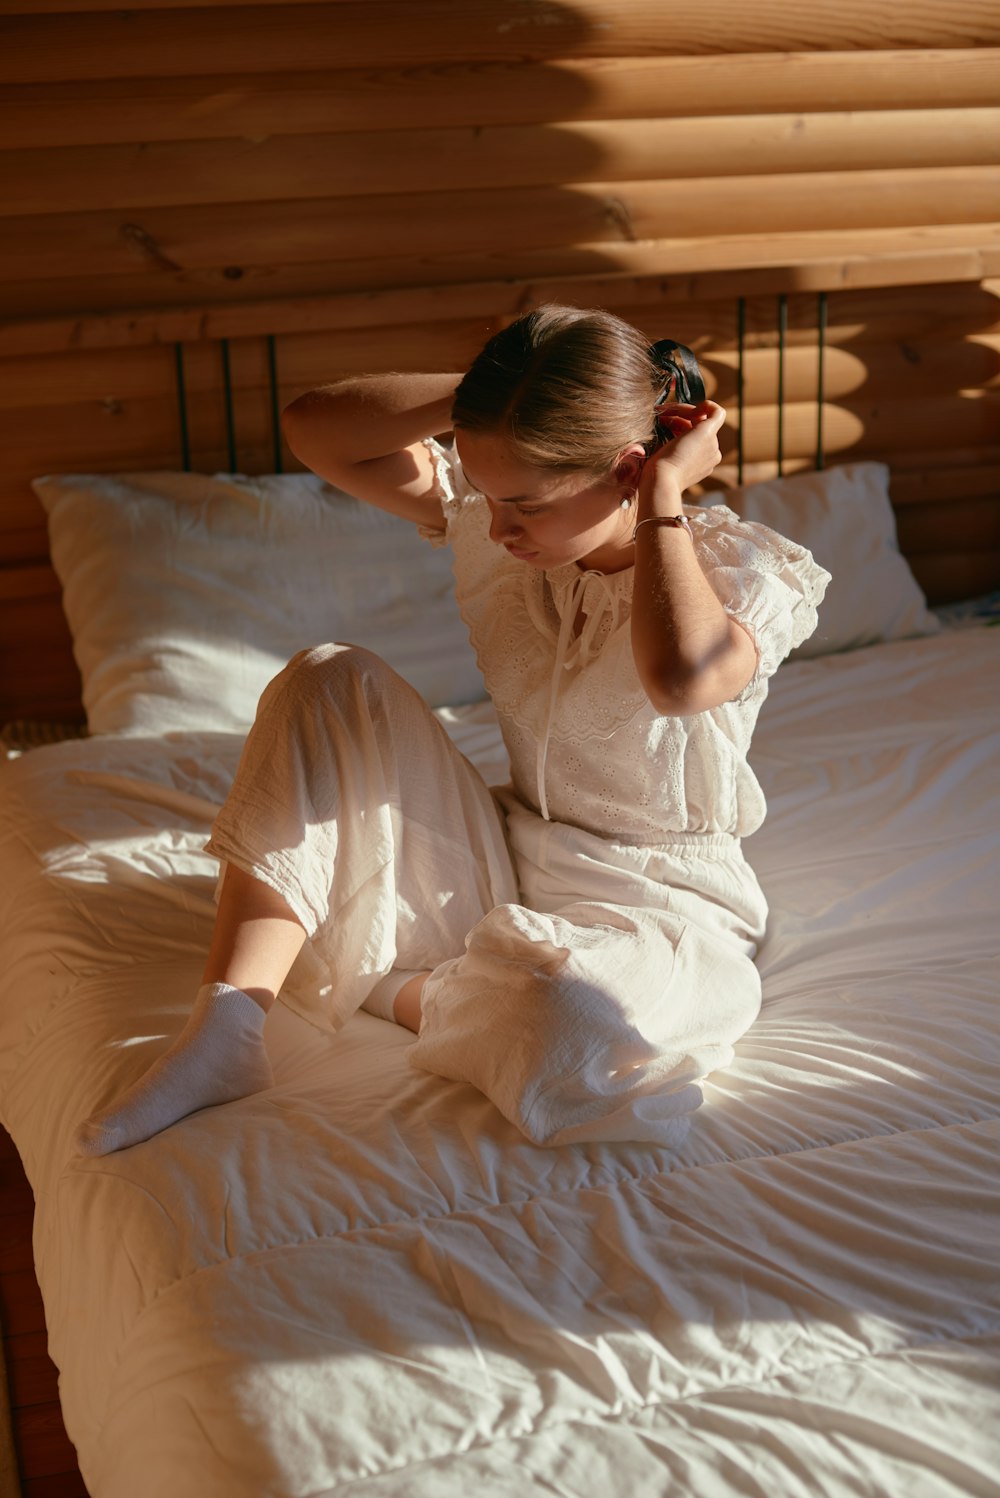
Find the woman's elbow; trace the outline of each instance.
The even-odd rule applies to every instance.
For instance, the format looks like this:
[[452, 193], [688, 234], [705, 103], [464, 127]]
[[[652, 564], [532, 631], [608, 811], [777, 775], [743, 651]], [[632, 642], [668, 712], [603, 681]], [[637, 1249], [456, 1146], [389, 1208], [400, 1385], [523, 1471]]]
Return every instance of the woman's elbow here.
[[694, 674], [689, 677], [672, 673], [668, 676], [645, 681], [643, 685], [647, 698], [658, 714], [665, 716], [691, 716], [718, 705], [727, 698], [718, 696], [718, 690], [713, 691], [702, 674]]
[[757, 667], [757, 651], [748, 634], [739, 625], [734, 625], [728, 646], [722, 654], [716, 653], [707, 661], [682, 662], [675, 659], [657, 671], [640, 673], [644, 689], [651, 704], [661, 715], [688, 716], [713, 709], [736, 698], [750, 682]]
[[291, 445], [292, 439], [301, 436], [303, 432], [313, 427], [321, 413], [329, 419], [330, 407], [329, 396], [322, 400], [320, 391], [310, 390], [293, 400], [281, 410], [280, 421], [282, 432]]
[[336, 393], [327, 388], [308, 391], [284, 407], [280, 415], [280, 423], [283, 439], [294, 456], [314, 471], [323, 471], [328, 478], [333, 470], [339, 472], [348, 460], [343, 450], [345, 445], [344, 422], [339, 414]]

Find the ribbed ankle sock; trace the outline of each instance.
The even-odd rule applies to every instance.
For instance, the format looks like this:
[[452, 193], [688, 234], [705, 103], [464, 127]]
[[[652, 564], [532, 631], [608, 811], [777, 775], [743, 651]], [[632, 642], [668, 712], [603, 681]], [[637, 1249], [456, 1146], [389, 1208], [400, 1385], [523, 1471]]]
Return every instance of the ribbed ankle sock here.
[[396, 996], [405, 983], [417, 975], [422, 970], [408, 970], [393, 968], [390, 972], [380, 979], [364, 1001], [362, 1008], [368, 1012], [395, 1023], [394, 1007]]
[[173, 1046], [111, 1105], [95, 1113], [81, 1125], [76, 1134], [77, 1151], [88, 1156], [102, 1156], [146, 1140], [192, 1112], [242, 1097], [273, 1085], [273, 1075], [263, 1042], [264, 1010], [244, 991], [221, 982], [200, 987], [190, 1018]]

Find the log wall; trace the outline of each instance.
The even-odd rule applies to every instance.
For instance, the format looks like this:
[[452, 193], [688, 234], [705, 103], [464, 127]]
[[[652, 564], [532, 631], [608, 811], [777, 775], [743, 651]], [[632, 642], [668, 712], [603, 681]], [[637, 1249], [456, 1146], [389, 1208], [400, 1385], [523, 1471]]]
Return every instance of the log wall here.
[[[218, 340], [229, 339], [239, 468], [275, 467], [268, 357], [276, 353], [281, 401], [318, 382], [363, 369], [461, 368], [495, 327], [541, 299], [612, 306], [656, 336], [675, 336], [699, 350], [716, 398], [735, 405], [742, 310], [744, 417], [730, 419], [724, 482], [735, 481], [739, 445], [745, 480], [775, 472], [780, 435], [782, 470], [813, 465], [821, 440], [827, 462], [869, 455], [890, 462], [902, 544], [932, 600], [980, 591], [1000, 578], [1000, 14], [991, 0], [815, 0], [808, 8], [794, 0], [717, 0], [708, 27], [646, 0], [326, 0], [288, 5], [153, 0], [126, 8], [104, 0], [0, 0], [0, 715], [78, 716], [78, 689], [31, 477], [42, 472], [180, 467], [174, 344], [184, 349], [193, 467], [231, 467]], [[826, 293], [822, 391], [818, 352], [819, 293]], [[938, 505], [946, 501], [954, 522], [942, 531]]]

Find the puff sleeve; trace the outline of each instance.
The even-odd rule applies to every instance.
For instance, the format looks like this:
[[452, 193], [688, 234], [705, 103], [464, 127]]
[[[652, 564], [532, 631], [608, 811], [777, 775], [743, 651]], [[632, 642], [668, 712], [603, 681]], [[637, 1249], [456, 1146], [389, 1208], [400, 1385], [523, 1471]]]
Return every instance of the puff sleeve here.
[[448, 529], [461, 510], [463, 503], [474, 494], [453, 448], [446, 447], [434, 437], [428, 437], [422, 440], [432, 459], [437, 485], [441, 498], [442, 528], [423, 525], [418, 526], [419, 534], [437, 548], [448, 544]]
[[713, 589], [726, 611], [748, 631], [758, 652], [758, 665], [751, 680], [735, 700], [740, 702], [752, 696], [761, 683], [772, 675], [787, 655], [815, 631], [818, 611], [831, 575], [815, 562], [810, 552], [760, 523], [744, 521], [722, 504], [690, 513], [698, 558]]

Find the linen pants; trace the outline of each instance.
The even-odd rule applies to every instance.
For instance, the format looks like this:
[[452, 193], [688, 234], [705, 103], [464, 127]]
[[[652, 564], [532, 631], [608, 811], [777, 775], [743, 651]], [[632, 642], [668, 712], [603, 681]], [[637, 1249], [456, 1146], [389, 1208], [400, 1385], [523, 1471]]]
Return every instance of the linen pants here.
[[667, 845], [629, 845], [541, 818], [508, 787], [493, 793], [452, 743], [420, 696], [376, 655], [360, 647], [335, 644], [300, 652], [264, 691], [230, 794], [213, 827], [207, 851], [264, 881], [284, 897], [309, 937], [280, 997], [296, 1012], [324, 1030], [338, 1030], [390, 968], [428, 969], [420, 1033], [409, 1053], [410, 1064], [478, 1087], [527, 1137], [540, 1145], [617, 1139], [678, 1143], [703, 1095], [696, 1082], [732, 1057], [732, 1046], [759, 1011], [760, 984], [752, 959], [767, 917], [764, 898], [735, 838], [728, 835], [675, 835]]

